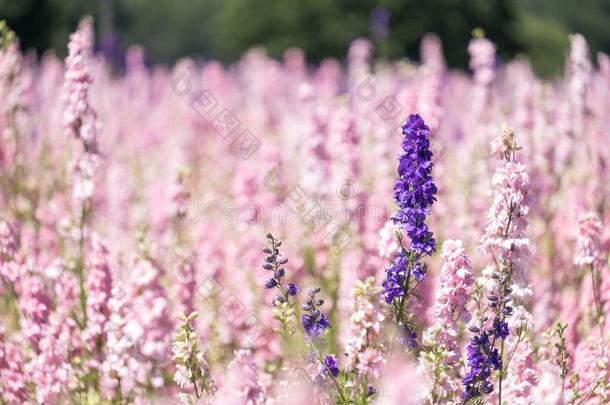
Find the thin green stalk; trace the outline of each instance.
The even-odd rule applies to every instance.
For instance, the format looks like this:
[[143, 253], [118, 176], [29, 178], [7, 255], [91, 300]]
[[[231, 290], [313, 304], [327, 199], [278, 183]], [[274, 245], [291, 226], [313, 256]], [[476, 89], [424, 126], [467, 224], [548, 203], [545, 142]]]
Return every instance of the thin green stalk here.
[[[347, 403], [347, 399], [345, 397], [342, 389], [338, 382], [330, 370], [327, 371], [330, 373], [328, 373], [335, 385], [338, 393], [342, 402], [343, 403]], [[321, 354], [315, 345], [316, 344], [310, 343], [310, 345], [313, 349], [317, 356], [321, 364], [326, 368], [327, 368], [324, 362], [324, 360]]]
[[[503, 383], [504, 367], [504, 363], [503, 363], [502, 363], [503, 367], [500, 371], [498, 383], [498, 405], [502, 405], [502, 387]], [[500, 357], [501, 361], [503, 362], [504, 358], [504, 349], [505, 343], [504, 339], [502, 339], [500, 345]]]
[[595, 275], [595, 268], [591, 263], [590, 267], [590, 271], [592, 279], [592, 283], [594, 298], [596, 309], [597, 322], [600, 329], [601, 336], [604, 336], [604, 332], [602, 322], [603, 314], [603, 310], [600, 297], [599, 288], [598, 282]]

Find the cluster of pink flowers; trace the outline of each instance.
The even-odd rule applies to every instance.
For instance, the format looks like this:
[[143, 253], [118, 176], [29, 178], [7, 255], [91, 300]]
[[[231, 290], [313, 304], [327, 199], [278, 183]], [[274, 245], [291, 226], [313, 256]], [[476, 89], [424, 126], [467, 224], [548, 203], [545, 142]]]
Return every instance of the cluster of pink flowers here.
[[20, 324], [21, 328], [33, 346], [38, 347], [40, 340], [45, 333], [45, 330], [49, 323], [49, 317], [51, 309], [51, 302], [49, 297], [46, 292], [45, 287], [40, 277], [34, 274], [27, 274], [19, 280], [17, 291], [19, 298], [19, 308], [22, 315], [20, 318]]
[[427, 397], [430, 402], [452, 401], [459, 394], [460, 386], [459, 372], [461, 352], [458, 337], [471, 318], [469, 301], [473, 291], [474, 278], [472, 265], [461, 240], [446, 240], [443, 244], [441, 255], [442, 264], [433, 308], [433, 316], [436, 321], [426, 332], [424, 339], [425, 344], [432, 349], [424, 355], [420, 356], [419, 363], [420, 369], [430, 382], [430, 391]]
[[90, 102], [90, 90], [92, 79], [89, 66], [93, 44], [93, 23], [91, 19], [84, 19], [76, 32], [71, 35], [68, 46], [69, 54], [66, 60], [65, 86], [64, 90], [66, 107], [63, 118], [66, 134], [74, 138], [82, 140], [85, 147], [94, 150], [96, 146], [99, 129], [98, 126], [97, 115]]
[[349, 334], [345, 344], [346, 370], [355, 370], [360, 377], [365, 377], [370, 384], [374, 384], [380, 377], [385, 360], [384, 355], [385, 350], [382, 333], [382, 325], [385, 318], [381, 307], [382, 303], [381, 288], [375, 285], [375, 278], [369, 277], [363, 282], [357, 281], [352, 294], [353, 300], [350, 305], [350, 325]]
[[106, 324], [110, 316], [109, 302], [111, 297], [112, 281], [112, 277], [108, 261], [108, 250], [104, 242], [99, 239], [100, 238], [93, 234], [92, 251], [89, 256], [88, 270], [88, 274], [86, 282], [87, 298], [87, 328], [85, 331], [85, 337], [88, 342], [88, 349], [93, 351], [105, 344], [106, 338]]
[[446, 240], [443, 244], [441, 255], [442, 265], [439, 277], [439, 284], [437, 288], [436, 293], [433, 310], [437, 322], [447, 326], [452, 326], [457, 319], [463, 322], [468, 322], [471, 316], [469, 310], [466, 305], [472, 293], [471, 287], [474, 283], [473, 270], [472, 263], [467, 255], [462, 241], [458, 240]]
[[576, 242], [576, 250], [574, 258], [574, 263], [578, 266], [591, 266], [598, 268], [604, 265], [604, 259], [602, 247], [602, 223], [595, 213], [591, 212], [580, 215], [578, 223], [578, 229], [579, 231]]
[[515, 280], [521, 280], [527, 279], [527, 260], [529, 256], [529, 238], [525, 235], [528, 225], [527, 218], [531, 196], [529, 193], [530, 181], [525, 164], [513, 160], [513, 155], [517, 146], [514, 142], [514, 134], [512, 128], [504, 128], [501, 138], [492, 142], [492, 153], [498, 160], [504, 160], [492, 175], [492, 205], [487, 214], [487, 225], [481, 241], [481, 249], [486, 253], [491, 251], [497, 261], [505, 261], [510, 263], [515, 274]]
[[2, 399], [8, 403], [17, 403], [28, 404], [28, 379], [24, 372], [23, 367], [25, 363], [25, 354], [18, 342], [9, 340], [4, 336], [4, 331], [0, 331], [0, 384], [2, 384]]
[[59, 403], [64, 396], [69, 392], [70, 385], [73, 380], [72, 374], [74, 371], [71, 365], [68, 361], [68, 349], [69, 340], [62, 339], [54, 334], [52, 330], [48, 330], [43, 338], [39, 341], [39, 354], [27, 365], [30, 369], [31, 381], [35, 383], [35, 395], [36, 403]]
[[[165, 290], [161, 285], [161, 270], [157, 264], [147, 259], [138, 259], [132, 269], [127, 292], [127, 298], [132, 307], [132, 311], [129, 315], [126, 332], [137, 345], [142, 355], [156, 361], [161, 361], [166, 358], [172, 329], [172, 321], [169, 310], [169, 304]], [[144, 307], [147, 311], [141, 311]]]
[[258, 366], [254, 360], [252, 353], [247, 350], [239, 350], [235, 352], [234, 359], [227, 365], [227, 375], [222, 387], [219, 391], [216, 400], [218, 404], [242, 404], [255, 405], [264, 404], [267, 398], [266, 390], [260, 379]]
[[578, 347], [574, 354], [574, 367], [577, 373], [573, 383], [574, 396], [583, 401], [598, 404], [607, 403], [610, 399], [610, 394], [608, 391], [610, 384], [610, 373], [608, 366], [610, 363], [610, 352], [608, 338], [592, 338], [582, 342]]
[[148, 364], [142, 356], [138, 356], [135, 347], [136, 343], [129, 332], [128, 325], [130, 314], [130, 308], [123, 287], [116, 285], [112, 290], [112, 295], [108, 304], [111, 314], [106, 326], [106, 344], [104, 350], [103, 362], [100, 367], [100, 384], [103, 394], [109, 397], [134, 398], [134, 394], [140, 394], [139, 384], [148, 380]]
[[[478, 33], [464, 53], [470, 55], [470, 74], [447, 69], [438, 37], [426, 36], [421, 45], [421, 62], [372, 61], [373, 44], [364, 38], [353, 41], [345, 64], [331, 59], [310, 68], [302, 51], [291, 48], [280, 61], [255, 48], [232, 66], [184, 59], [171, 68], [145, 65], [144, 49], [129, 48], [125, 71], [118, 73], [94, 53], [93, 20], [85, 19], [70, 37], [65, 62], [50, 54], [38, 60], [23, 57], [16, 39], [0, 41], [0, 337], [0, 402], [6, 405], [203, 403], [210, 404], [348, 403], [385, 404], [501, 403], [602, 404], [610, 402], [610, 316], [610, 236], [609, 141], [610, 57], [600, 53], [593, 65], [585, 37], [573, 35], [564, 75], [552, 80], [537, 78], [525, 60], [497, 61], [495, 44]], [[423, 262], [416, 261], [405, 233], [391, 222], [393, 187], [397, 172], [415, 179], [432, 168], [436, 202], [426, 210], [409, 200], [409, 227], [423, 216], [440, 249]], [[418, 169], [395, 165], [401, 146], [400, 127], [410, 113], [421, 115], [431, 131], [419, 141], [431, 160], [420, 158]], [[393, 305], [380, 298], [386, 267], [395, 259], [397, 296]], [[281, 239], [281, 256], [261, 253], [268, 232]], [[407, 281], [405, 262], [417, 277], [416, 289]], [[409, 315], [397, 329], [391, 319], [396, 312]], [[402, 177], [404, 198], [418, 193]], [[422, 233], [420, 244], [432, 242]]]
[[0, 220], [0, 275], [2, 278], [4, 288], [8, 287], [18, 279], [23, 269], [18, 256], [19, 242], [17, 236], [8, 221]]
[[515, 348], [514, 354], [510, 360], [505, 386], [505, 397], [506, 403], [523, 405], [535, 403], [537, 398], [534, 397], [534, 388], [537, 386], [539, 378], [539, 371], [536, 364], [536, 354], [528, 337]]

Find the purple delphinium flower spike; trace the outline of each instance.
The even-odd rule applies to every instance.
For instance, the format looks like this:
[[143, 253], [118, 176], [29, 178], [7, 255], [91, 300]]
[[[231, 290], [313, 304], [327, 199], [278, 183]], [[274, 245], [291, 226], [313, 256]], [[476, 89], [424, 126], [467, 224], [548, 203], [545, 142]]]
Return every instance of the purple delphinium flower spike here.
[[274, 298], [274, 303], [288, 302], [290, 305], [294, 304], [290, 302], [289, 297], [294, 296], [298, 293], [299, 289], [297, 285], [293, 283], [284, 284], [285, 269], [282, 267], [288, 262], [288, 258], [283, 258], [278, 249], [281, 245], [282, 242], [276, 239], [271, 234], [267, 234], [267, 238], [271, 246], [262, 250], [268, 255], [265, 259], [265, 262], [262, 268], [272, 273], [272, 277], [265, 282], [265, 288], [268, 289], [278, 288], [280, 291], [280, 295]]
[[334, 355], [327, 355], [324, 359], [324, 364], [327, 370], [333, 377], [337, 377], [339, 374], [339, 369], [337, 360]]
[[431, 175], [433, 165], [431, 161], [433, 154], [430, 150], [429, 128], [418, 114], [410, 115], [406, 123], [402, 128], [404, 136], [402, 144], [403, 153], [399, 157], [398, 177], [394, 189], [394, 197], [399, 209], [392, 217], [393, 223], [400, 223], [411, 240], [411, 248], [415, 253], [430, 255], [435, 251], [436, 245], [433, 235], [424, 222], [429, 213], [429, 207], [434, 203], [437, 190]]
[[320, 288], [316, 288], [308, 291], [308, 301], [302, 306], [302, 310], [305, 312], [301, 318], [301, 322], [306, 334], [310, 338], [318, 338], [326, 329], [330, 328], [330, 324], [327, 315], [321, 312], [317, 307], [323, 305], [324, 301], [322, 300], [316, 300], [315, 295], [320, 292]]
[[417, 115], [410, 115], [406, 123], [402, 128], [404, 136], [401, 146], [403, 151], [399, 157], [398, 176], [394, 189], [394, 197], [399, 210], [391, 217], [394, 223], [399, 224], [409, 238], [410, 246], [404, 247], [402, 233], [397, 232], [397, 237], [401, 248], [391, 264], [385, 269], [386, 277], [382, 285], [385, 300], [392, 308], [397, 323], [405, 332], [402, 340], [404, 344], [412, 348], [417, 346], [417, 335], [411, 323], [411, 317], [405, 311], [409, 297], [414, 294], [418, 284], [424, 280], [427, 268], [420, 258], [426, 255], [432, 255], [436, 248], [436, 242], [425, 221], [429, 213], [429, 209], [435, 200], [437, 190], [431, 175], [433, 164], [429, 138], [430, 130], [421, 117]]

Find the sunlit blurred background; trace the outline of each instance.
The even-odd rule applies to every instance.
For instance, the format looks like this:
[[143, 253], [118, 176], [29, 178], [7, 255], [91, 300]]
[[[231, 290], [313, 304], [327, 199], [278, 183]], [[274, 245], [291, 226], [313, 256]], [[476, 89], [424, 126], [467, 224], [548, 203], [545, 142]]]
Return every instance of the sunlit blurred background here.
[[145, 46], [148, 63], [171, 63], [183, 56], [195, 56], [229, 63], [235, 61], [245, 50], [255, 46], [264, 46], [270, 56], [279, 57], [289, 47], [302, 47], [309, 62], [314, 63], [326, 57], [344, 58], [349, 44], [354, 38], [367, 37], [374, 40], [376, 56], [382, 58], [418, 58], [419, 43], [424, 33], [433, 32], [441, 37], [449, 66], [463, 68], [467, 63], [466, 47], [474, 28], [480, 27], [498, 47], [499, 56], [505, 60], [520, 55], [528, 57], [538, 75], [551, 76], [561, 73], [567, 50], [569, 33], [578, 32], [585, 36], [593, 52], [610, 50], [610, 0], [306, 0], [170, 0], [0, 0], [0, 19], [6, 19], [21, 40], [23, 49], [34, 49], [39, 53], [51, 50], [64, 57], [68, 34], [73, 31], [82, 15], [89, 14], [95, 16], [98, 42], [96, 46], [120, 67], [125, 48], [136, 43]]

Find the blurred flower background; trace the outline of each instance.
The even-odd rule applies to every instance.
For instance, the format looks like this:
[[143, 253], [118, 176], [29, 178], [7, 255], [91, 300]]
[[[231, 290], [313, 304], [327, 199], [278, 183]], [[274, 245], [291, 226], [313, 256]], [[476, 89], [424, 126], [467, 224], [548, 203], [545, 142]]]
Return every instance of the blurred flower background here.
[[0, 403], [9, 405], [244, 404], [505, 404], [610, 404], [610, 169], [610, 75], [608, 1], [455, 0], [386, 2], [321, 0], [107, 1], [1, 0], [0, 20]]

